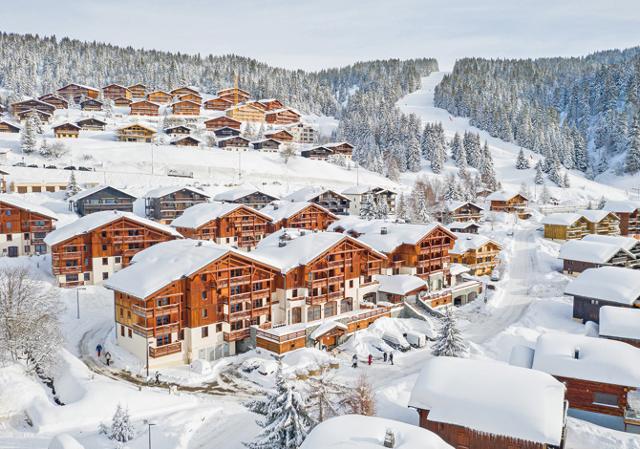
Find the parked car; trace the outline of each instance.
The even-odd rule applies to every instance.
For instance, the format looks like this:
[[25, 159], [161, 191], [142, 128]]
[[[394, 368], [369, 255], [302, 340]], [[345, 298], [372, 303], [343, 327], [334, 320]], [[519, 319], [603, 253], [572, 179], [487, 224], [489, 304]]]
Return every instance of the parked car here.
[[78, 169], [80, 171], [93, 171], [93, 169], [91, 168], [86, 167], [82, 166], [79, 166]]
[[399, 337], [393, 334], [385, 333], [382, 337], [383, 341], [393, 348], [402, 352], [408, 351], [411, 347], [404, 337]]
[[58, 168], [54, 165], [47, 165], [43, 167], [46, 169], [56, 169]]
[[407, 341], [412, 347], [416, 348], [420, 348], [426, 346], [426, 335], [414, 331], [410, 331], [403, 335]]
[[27, 166], [27, 167], [32, 168], [38, 168], [40, 167], [36, 164], [30, 164], [28, 165]]
[[12, 165], [15, 167], [26, 167], [26, 164], [23, 162], [18, 162]]
[[67, 166], [62, 169], [66, 170], [76, 170], [78, 169], [74, 166]]
[[495, 282], [501, 280], [502, 274], [500, 269], [498, 268], [500, 267], [497, 267], [493, 269], [490, 276], [490, 280]]

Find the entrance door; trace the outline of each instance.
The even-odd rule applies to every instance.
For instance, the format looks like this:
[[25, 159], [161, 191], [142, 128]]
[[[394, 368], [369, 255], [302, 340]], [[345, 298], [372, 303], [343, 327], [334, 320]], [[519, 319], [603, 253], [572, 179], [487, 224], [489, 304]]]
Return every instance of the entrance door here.
[[18, 247], [16, 246], [12, 246], [8, 247], [8, 257], [18, 257]]

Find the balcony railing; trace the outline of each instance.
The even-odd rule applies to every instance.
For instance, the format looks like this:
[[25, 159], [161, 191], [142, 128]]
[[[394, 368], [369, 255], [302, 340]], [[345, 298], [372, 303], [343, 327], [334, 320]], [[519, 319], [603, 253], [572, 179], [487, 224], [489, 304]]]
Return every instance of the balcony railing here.
[[176, 353], [180, 353], [182, 350], [182, 344], [181, 340], [176, 342], [165, 345], [156, 347], [149, 347], [149, 357], [156, 358]]
[[137, 333], [144, 336], [150, 336], [163, 335], [180, 331], [179, 330], [179, 323], [170, 323], [161, 325], [146, 327], [135, 322], [132, 326], [133, 330]]
[[132, 310], [136, 315], [149, 318], [149, 317], [153, 317], [154, 313], [157, 315], [175, 312], [179, 312], [179, 304], [175, 303], [176, 304], [170, 304], [159, 306], [155, 306], [148, 308], [135, 304], [132, 305]]
[[245, 339], [250, 337], [250, 330], [251, 329], [247, 328], [246, 329], [242, 329], [223, 333], [223, 337], [224, 341], [229, 342], [241, 340]]

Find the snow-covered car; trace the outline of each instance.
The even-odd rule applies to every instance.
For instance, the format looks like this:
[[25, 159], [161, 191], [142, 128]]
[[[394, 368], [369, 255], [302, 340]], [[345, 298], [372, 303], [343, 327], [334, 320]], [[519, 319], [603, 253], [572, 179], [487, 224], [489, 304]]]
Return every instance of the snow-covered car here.
[[499, 268], [495, 268], [492, 272], [490, 278], [491, 281], [499, 281], [501, 278], [501, 271]]
[[404, 352], [408, 351], [411, 347], [404, 337], [400, 337], [390, 333], [384, 333], [382, 337], [383, 341], [387, 344], [394, 349]]
[[426, 346], [426, 336], [418, 332], [412, 331], [408, 331], [404, 336], [407, 341], [412, 347], [416, 348], [420, 348]]

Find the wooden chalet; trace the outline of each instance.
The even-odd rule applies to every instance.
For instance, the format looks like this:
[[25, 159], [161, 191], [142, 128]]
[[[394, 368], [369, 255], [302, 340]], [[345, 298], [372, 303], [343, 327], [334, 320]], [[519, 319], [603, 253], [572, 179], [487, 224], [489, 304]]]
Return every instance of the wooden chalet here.
[[279, 268], [281, 273], [276, 280], [276, 295], [278, 307], [272, 307], [272, 321], [275, 326], [285, 326], [259, 330], [256, 341], [257, 346], [273, 352], [280, 353], [306, 346], [331, 349], [345, 340], [348, 335], [367, 327], [378, 318], [390, 315], [387, 308], [365, 308], [362, 304], [366, 298], [374, 297], [377, 286], [373, 276], [381, 272], [384, 256], [367, 245], [348, 236], [332, 232], [312, 232], [302, 229], [283, 229], [262, 239], [253, 254]]
[[607, 201], [604, 206], [603, 210], [614, 213], [619, 219], [619, 226], [620, 234], [624, 236], [634, 236], [640, 239], [640, 202], [636, 201]]
[[[612, 266], [633, 268], [635, 267], [640, 268], [640, 260], [637, 259], [638, 254], [633, 253], [623, 244], [616, 242], [595, 241], [587, 240], [572, 240], [565, 243], [560, 249], [558, 258], [563, 261], [563, 272], [570, 274], [578, 274], [589, 268], [596, 268], [604, 266]], [[640, 241], [636, 241], [637, 245], [640, 249]]]
[[102, 111], [104, 105], [102, 101], [93, 98], [89, 98], [80, 102], [80, 106], [82, 110], [87, 111]]
[[386, 302], [396, 304], [407, 302], [415, 304], [418, 299], [423, 295], [428, 292], [428, 285], [424, 280], [416, 276], [410, 275], [399, 275], [377, 275], [373, 277], [378, 282], [377, 297], [377, 303], [382, 302]]
[[142, 99], [146, 98], [146, 94], [147, 86], [143, 84], [139, 83], [131, 86], [128, 86], [127, 88], [131, 94], [131, 98], [136, 99]]
[[212, 202], [195, 205], [185, 210], [183, 214], [170, 224], [186, 238], [201, 240], [209, 240], [221, 244], [232, 245], [244, 250], [252, 250], [268, 233], [268, 227], [272, 218], [244, 204]]
[[549, 332], [541, 335], [538, 339], [532, 354], [527, 357], [533, 369], [550, 374], [566, 386], [566, 397], [570, 409], [615, 417], [623, 424], [630, 407], [628, 396], [640, 387], [640, 349], [626, 343], [618, 341], [575, 334]]
[[69, 287], [80, 285], [97, 284], [108, 278], [115, 272], [129, 265], [135, 254], [155, 244], [181, 237], [176, 231], [169, 227], [137, 216], [132, 213], [113, 210], [104, 210], [83, 217], [48, 234], [45, 240], [51, 251], [52, 271], [60, 286]]
[[167, 104], [171, 102], [173, 98], [172, 94], [159, 90], [151, 92], [147, 95], [147, 100], [154, 103], [161, 104]]
[[51, 121], [53, 117], [53, 115], [44, 111], [36, 109], [23, 111], [17, 114], [18, 119], [22, 122], [26, 121], [32, 114], [38, 117], [39, 120], [43, 123], [47, 123]]
[[224, 127], [214, 129], [214, 135], [218, 138], [224, 138], [234, 136], [240, 136], [241, 133], [240, 130], [232, 127], [226, 126], [222, 126]]
[[250, 141], [244, 137], [238, 136], [233, 136], [229, 137], [223, 138], [218, 139], [216, 143], [219, 148], [230, 150], [239, 151], [244, 151], [248, 150]]
[[55, 228], [54, 223], [57, 219], [53, 212], [39, 205], [34, 205], [7, 195], [0, 194], [0, 252], [2, 256], [14, 257], [47, 253], [47, 247], [44, 241], [45, 236]]
[[115, 106], [118, 107], [130, 107], [130, 105], [133, 101], [133, 99], [131, 98], [122, 97], [118, 97], [113, 100]]
[[19, 180], [13, 180], [10, 182], [8, 192], [19, 194], [31, 193], [52, 192], [50, 193], [56, 192], [65, 191], [68, 185], [68, 181], [51, 181]]
[[133, 212], [133, 203], [137, 198], [123, 191], [110, 186], [98, 186], [93, 188], [81, 191], [68, 199], [70, 208], [81, 216], [87, 215], [101, 211], [116, 211]]
[[600, 308], [604, 306], [629, 307], [629, 308], [640, 307], [640, 277], [637, 270], [610, 266], [586, 269], [581, 273], [565, 287], [564, 295], [573, 296], [573, 318], [585, 322], [589, 321], [598, 322]]
[[83, 100], [88, 98], [97, 99], [100, 94], [100, 89], [73, 83], [65, 86], [57, 90], [58, 94], [65, 98], [71, 98], [77, 103]]
[[310, 149], [301, 151], [301, 157], [308, 158], [312, 160], [328, 160], [328, 158], [334, 155], [333, 151], [323, 146], [318, 146]]
[[192, 93], [187, 93], [189, 94], [184, 94], [179, 96], [178, 99], [184, 101], [192, 101], [200, 105], [202, 105], [203, 98], [200, 95]]
[[254, 103], [245, 103], [243, 104], [235, 105], [226, 110], [226, 115], [240, 121], [247, 122], [265, 122], [265, 112], [258, 104]]
[[448, 252], [451, 256], [451, 262], [461, 264], [470, 268], [470, 274], [476, 276], [490, 275], [498, 264], [498, 256], [502, 248], [500, 244], [484, 236], [476, 234], [469, 234], [457, 233], [454, 247]]
[[564, 447], [566, 419], [565, 386], [549, 374], [493, 361], [448, 357], [435, 357], [426, 361], [417, 379], [409, 400], [409, 407], [416, 409], [419, 416], [419, 426], [432, 432], [457, 449], [559, 449]]
[[214, 118], [205, 121], [204, 123], [206, 127], [206, 129], [210, 130], [214, 130], [227, 127], [240, 131], [241, 127], [241, 122], [232, 118], [225, 116], [222, 116]]
[[189, 364], [196, 360], [212, 361], [237, 353], [248, 346], [252, 325], [267, 327], [271, 322], [272, 298], [278, 270], [263, 261], [256, 260], [249, 254], [211, 242], [186, 239], [162, 243], [139, 253], [134, 259], [135, 263], [115, 274], [105, 283], [106, 287], [114, 291], [117, 343], [144, 361], [149, 350], [149, 363], [152, 367]]
[[56, 106], [47, 102], [36, 99], [27, 100], [10, 104], [11, 111], [14, 116], [21, 116], [21, 114], [35, 110], [41, 112], [52, 115], [56, 109]]
[[589, 234], [609, 235], [614, 236], [620, 234], [620, 219], [615, 213], [603, 210], [582, 210], [578, 212], [586, 218], [588, 227]]
[[193, 101], [187, 100], [179, 100], [171, 105], [172, 109], [172, 113], [175, 115], [186, 115], [195, 116], [200, 115], [200, 104]]
[[233, 101], [217, 97], [207, 100], [203, 104], [204, 108], [208, 110], [225, 111], [233, 106]]
[[69, 105], [67, 100], [56, 94], [47, 94], [40, 97], [39, 96], [39, 100], [48, 103], [52, 105], [57, 109], [68, 109]]
[[274, 196], [254, 188], [248, 187], [238, 187], [240, 188], [233, 189], [217, 194], [214, 198], [215, 201], [230, 203], [243, 204], [251, 207], [255, 209], [261, 209], [273, 201], [278, 200], [278, 198]]
[[151, 143], [156, 135], [156, 130], [147, 126], [140, 124], [131, 124], [118, 129], [117, 136], [119, 141], [130, 142], [140, 142]]
[[147, 217], [163, 223], [169, 223], [176, 218], [181, 216], [183, 212], [198, 204], [207, 202], [210, 198], [210, 196], [198, 189], [189, 187], [173, 186], [171, 187], [162, 187], [148, 192], [145, 196], [145, 211]]
[[583, 241], [596, 242], [615, 245], [623, 249], [629, 253], [630, 257], [626, 267], [638, 269], [640, 268], [640, 239], [627, 236], [615, 236], [592, 234], [584, 236]]
[[310, 202], [318, 205], [326, 209], [336, 215], [348, 215], [349, 206], [350, 200], [345, 196], [330, 189], [319, 188], [310, 186], [302, 188], [284, 197], [283, 200], [298, 202]]
[[103, 96], [105, 99], [109, 99], [114, 101], [120, 98], [129, 99], [133, 98], [131, 91], [127, 87], [117, 84], [110, 84], [102, 88]]
[[293, 141], [297, 143], [311, 144], [317, 141], [319, 134], [317, 130], [310, 125], [299, 122], [289, 126], [286, 128], [293, 136]]
[[171, 90], [170, 93], [173, 97], [179, 97], [185, 95], [195, 95], [199, 96], [199, 92], [196, 89], [185, 86]]
[[102, 131], [105, 130], [107, 123], [99, 119], [91, 117], [91, 118], [82, 119], [75, 123], [83, 130]]
[[181, 137], [177, 137], [176, 139], [172, 140], [170, 144], [172, 145], [179, 146], [184, 146], [197, 147], [201, 145], [202, 143], [200, 140], [192, 136], [183, 136]]
[[277, 99], [271, 98], [273, 99], [262, 99], [258, 100], [259, 103], [263, 105], [266, 111], [271, 111], [284, 109], [285, 107], [283, 103]]
[[447, 201], [439, 211], [435, 214], [435, 218], [442, 223], [460, 222], [473, 221], [477, 222], [481, 219], [484, 208], [472, 202], [454, 201]]
[[587, 220], [583, 215], [576, 213], [554, 213], [544, 217], [541, 222], [544, 227], [544, 237], [548, 239], [559, 240], [565, 240], [580, 239], [589, 233], [589, 225]]
[[268, 152], [278, 152], [281, 144], [282, 143], [274, 139], [264, 139], [257, 141], [251, 142], [252, 147], [256, 150]]
[[272, 218], [269, 228], [270, 232], [274, 232], [283, 228], [289, 228], [313, 230], [324, 230], [338, 218], [328, 210], [317, 204], [306, 202], [295, 202], [283, 200], [271, 202], [260, 211]]
[[21, 129], [21, 127], [6, 120], [4, 120], [0, 119], [0, 133], [19, 133]]
[[229, 101], [232, 105], [245, 102], [249, 100], [250, 96], [249, 92], [246, 91], [239, 88], [231, 87], [233, 88], [227, 88], [217, 91], [218, 98]]
[[298, 122], [300, 121], [301, 115], [297, 112], [292, 109], [288, 108], [284, 108], [280, 109], [271, 110], [267, 109], [265, 116], [265, 122], [276, 125], [286, 125]]
[[640, 349], [640, 326], [637, 325], [640, 323], [640, 308], [627, 308], [621, 307], [603, 306], [600, 310], [598, 331], [599, 337], [615, 340], [627, 343]]
[[487, 199], [490, 203], [490, 210], [497, 212], [515, 213], [524, 218], [525, 211], [528, 205], [528, 199], [520, 193], [515, 193], [503, 191], [497, 191], [487, 196]]
[[186, 136], [191, 134], [191, 128], [188, 127], [184, 125], [176, 125], [178, 126], [174, 126], [167, 128], [164, 129], [164, 133], [168, 135], [176, 137], [179, 136]]
[[332, 150], [335, 155], [343, 157], [351, 161], [354, 146], [347, 142], [335, 142], [333, 143], [327, 143], [322, 146], [331, 150]]
[[159, 116], [160, 105], [152, 101], [146, 100], [141, 100], [139, 101], [134, 101], [129, 104], [130, 110], [130, 115], [147, 116]]
[[447, 225], [447, 227], [450, 231], [455, 232], [465, 233], [472, 234], [478, 234], [480, 226], [476, 223], [472, 221], [467, 221], [463, 222], [452, 222]]
[[79, 136], [81, 127], [73, 123], [63, 123], [53, 127], [54, 136], [57, 138], [78, 138]]
[[268, 139], [273, 139], [282, 142], [293, 142], [293, 135], [287, 130], [282, 129], [280, 130], [269, 131], [264, 133], [264, 137]]

